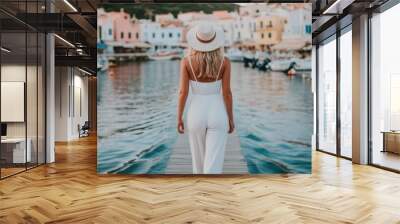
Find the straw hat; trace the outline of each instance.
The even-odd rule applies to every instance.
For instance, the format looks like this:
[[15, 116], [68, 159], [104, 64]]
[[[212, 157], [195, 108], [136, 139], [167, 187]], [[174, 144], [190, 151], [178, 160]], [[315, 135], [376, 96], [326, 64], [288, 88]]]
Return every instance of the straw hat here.
[[199, 51], [204, 52], [212, 51], [223, 46], [224, 44], [224, 34], [223, 30], [219, 27], [209, 22], [203, 22], [190, 29], [187, 34], [187, 41], [189, 46], [195, 50]]

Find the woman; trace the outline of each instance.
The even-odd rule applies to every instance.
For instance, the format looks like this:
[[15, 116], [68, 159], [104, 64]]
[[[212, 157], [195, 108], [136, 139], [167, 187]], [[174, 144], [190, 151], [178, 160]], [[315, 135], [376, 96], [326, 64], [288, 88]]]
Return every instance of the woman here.
[[234, 125], [232, 107], [232, 95], [230, 87], [230, 63], [228, 59], [223, 56], [224, 33], [221, 29], [208, 23], [204, 23], [198, 25], [190, 30], [187, 35], [187, 39], [190, 50], [189, 55], [182, 60], [180, 72], [180, 83], [178, 109], [178, 124], [177, 128], [179, 133], [184, 133], [185, 127], [183, 120], [183, 113], [190, 86], [192, 93], [191, 101], [188, 107], [187, 114], [187, 129], [192, 157], [193, 173], [198, 174], [213, 174], [222, 173], [227, 135], [234, 131]]

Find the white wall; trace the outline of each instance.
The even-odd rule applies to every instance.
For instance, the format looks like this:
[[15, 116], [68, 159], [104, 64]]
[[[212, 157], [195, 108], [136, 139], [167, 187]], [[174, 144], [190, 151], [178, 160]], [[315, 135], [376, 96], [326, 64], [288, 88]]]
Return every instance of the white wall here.
[[[88, 78], [81, 72], [78, 69], [70, 67], [56, 67], [56, 76], [55, 107], [55, 125], [56, 129], [55, 136], [55, 141], [67, 141], [79, 138], [78, 125], [83, 125], [88, 119]], [[81, 106], [81, 114], [79, 108], [80, 104]]]
[[[5, 82], [9, 81], [26, 82], [25, 78], [26, 74], [26, 68], [28, 72], [28, 74], [32, 74], [32, 70], [37, 69], [31, 66], [26, 67], [24, 63], [24, 65], [12, 64], [8, 64], [10, 65], [2, 65], [1, 68], [1, 81]], [[27, 122], [7, 122], [7, 133], [8, 137], [25, 137], [25, 123]], [[28, 98], [29, 97], [36, 97], [36, 88], [34, 93], [27, 93]], [[34, 120], [29, 116], [31, 114], [28, 114], [28, 121]], [[6, 110], [6, 108], [1, 108], [1, 110]], [[26, 99], [30, 102], [33, 100], [31, 100]], [[31, 125], [28, 126], [31, 127]]]
[[[25, 104], [25, 99], [20, 108], [12, 108], [4, 106], [1, 109], [3, 113], [22, 113], [23, 117], [26, 111], [26, 121], [24, 117], [21, 122], [5, 122], [7, 125], [7, 137], [12, 138], [24, 138], [25, 134], [29, 140], [29, 146], [31, 150], [32, 161], [35, 162], [38, 157], [40, 163], [44, 163], [44, 136], [45, 132], [44, 127], [45, 123], [44, 116], [44, 78], [41, 67], [22, 64], [3, 64], [1, 67], [1, 82], [23, 82], [26, 86], [25, 90], [21, 88], [19, 94], [24, 94], [26, 89], [26, 107]], [[8, 98], [7, 95], [2, 88], [2, 98]], [[14, 111], [19, 110], [21, 111]]]

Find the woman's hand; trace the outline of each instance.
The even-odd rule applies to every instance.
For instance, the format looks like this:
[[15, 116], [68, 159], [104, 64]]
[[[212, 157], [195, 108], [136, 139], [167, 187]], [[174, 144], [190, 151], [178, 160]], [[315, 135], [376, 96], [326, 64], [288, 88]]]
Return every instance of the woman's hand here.
[[180, 119], [179, 118], [177, 127], [178, 133], [183, 134], [184, 132], [184, 124], [182, 119]]
[[229, 134], [233, 133], [235, 128], [234, 121], [233, 120], [229, 120], [229, 128], [228, 132]]

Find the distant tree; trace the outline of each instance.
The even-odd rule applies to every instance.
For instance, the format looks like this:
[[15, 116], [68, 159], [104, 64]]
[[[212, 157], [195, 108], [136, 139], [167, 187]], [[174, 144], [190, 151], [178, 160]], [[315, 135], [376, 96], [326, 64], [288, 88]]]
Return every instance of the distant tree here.
[[148, 18], [149, 19], [153, 19], [154, 15], [152, 10], [147, 8], [148, 9], [145, 9], [144, 17]]

